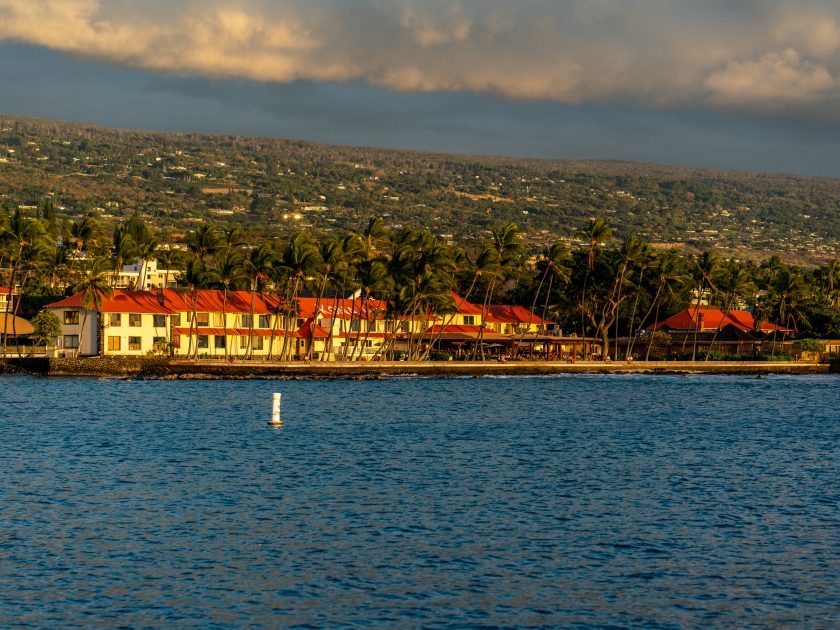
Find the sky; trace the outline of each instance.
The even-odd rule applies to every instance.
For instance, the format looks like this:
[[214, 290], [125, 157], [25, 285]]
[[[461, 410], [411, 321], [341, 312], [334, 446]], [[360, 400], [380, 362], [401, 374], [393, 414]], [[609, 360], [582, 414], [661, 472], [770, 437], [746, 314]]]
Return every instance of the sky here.
[[405, 0], [131, 0], [0, 0], [0, 112], [86, 122], [121, 128], [272, 136], [341, 144], [515, 156], [633, 160], [693, 166], [840, 177], [840, 3], [821, 0]]

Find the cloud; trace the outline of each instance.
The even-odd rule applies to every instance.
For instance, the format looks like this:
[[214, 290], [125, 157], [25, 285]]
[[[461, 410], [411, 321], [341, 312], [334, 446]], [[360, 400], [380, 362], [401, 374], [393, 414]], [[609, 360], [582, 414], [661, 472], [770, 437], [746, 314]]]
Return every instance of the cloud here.
[[823, 0], [742, 0], [735, 4], [727, 0], [526, 0], [312, 0], [305, 3], [273, 0], [0, 0], [0, 39], [17, 41], [135, 68], [211, 78], [243, 78], [265, 82], [317, 81], [362, 82], [399, 91], [459, 91], [492, 93], [508, 99], [631, 104], [648, 108], [719, 108], [750, 113], [794, 115], [805, 110], [834, 118], [840, 94], [840, 4]]

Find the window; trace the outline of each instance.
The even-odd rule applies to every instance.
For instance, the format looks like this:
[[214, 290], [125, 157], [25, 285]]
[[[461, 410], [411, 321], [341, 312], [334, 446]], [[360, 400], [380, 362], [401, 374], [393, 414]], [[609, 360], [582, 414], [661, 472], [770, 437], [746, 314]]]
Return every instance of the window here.
[[241, 335], [243, 336], [239, 336], [239, 345], [240, 349], [244, 349], [247, 348], [248, 338], [246, 335]]
[[64, 335], [64, 348], [75, 349], [79, 347], [79, 335]]
[[64, 324], [71, 325], [75, 325], [79, 324], [79, 311], [64, 311]]
[[196, 325], [200, 327], [205, 327], [209, 326], [209, 313], [196, 313]]
[[178, 348], [180, 348], [181, 340], [181, 336], [176, 334], [172, 336], [172, 341], [173, 347]]
[[350, 331], [353, 332], [360, 332], [361, 325], [361, 321], [357, 319], [353, 320], [351, 320], [350, 327]]
[[166, 325], [166, 316], [162, 314], [154, 314], [153, 317], [153, 323], [154, 327], [159, 328], [164, 328]]
[[140, 351], [142, 348], [141, 337], [128, 337], [128, 349], [131, 351]]
[[108, 336], [107, 347], [108, 351], [115, 352], [121, 350], [121, 337], [117, 336]]
[[226, 339], [225, 336], [221, 335], [216, 335], [215, 338], [215, 348], [224, 350], [225, 348], [225, 343]]
[[475, 325], [475, 318], [472, 314], [468, 316], [464, 316], [463, 319], [464, 325], [471, 326]]
[[394, 322], [390, 320], [386, 320], [384, 323], [384, 332], [389, 333], [393, 332], [394, 328]]
[[129, 314], [129, 327], [142, 327], [142, 314]]
[[153, 337], [153, 347], [157, 348], [166, 344], [166, 338], [164, 337], [156, 336], [158, 337]]
[[270, 320], [270, 316], [266, 315], [259, 315], [259, 319], [258, 326], [260, 328], [271, 328]]
[[250, 314], [243, 314], [241, 317], [241, 326], [244, 328], [250, 328], [251, 326], [252, 319]]
[[177, 327], [181, 325], [181, 315], [179, 314], [173, 314], [171, 317], [171, 321], [172, 325]]
[[402, 332], [407, 333], [410, 331], [410, 324], [408, 321], [404, 321], [401, 325], [400, 328]]
[[204, 349], [208, 348], [209, 344], [209, 339], [208, 335], [199, 335], [198, 338], [198, 346], [196, 346], [200, 349]]
[[254, 336], [253, 339], [252, 345], [254, 350], [263, 350], [263, 348], [264, 338], [260, 336]]
[[305, 319], [303, 318], [297, 318], [296, 321], [296, 327], [299, 328], [304, 325], [305, 321]]
[[121, 327], [121, 313], [111, 313], [109, 317], [109, 323], [111, 327]]
[[213, 316], [213, 325], [216, 327], [224, 327], [225, 323], [223, 319], [223, 313], [214, 313]]

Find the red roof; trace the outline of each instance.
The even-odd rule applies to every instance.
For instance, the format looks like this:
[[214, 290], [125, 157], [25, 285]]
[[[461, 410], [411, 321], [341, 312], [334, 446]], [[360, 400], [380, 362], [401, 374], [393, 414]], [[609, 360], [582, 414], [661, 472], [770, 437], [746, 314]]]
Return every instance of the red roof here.
[[505, 323], [528, 324], [529, 322], [533, 325], [547, 324], [552, 323], [547, 320], [543, 320], [540, 316], [533, 314], [527, 309], [521, 306], [515, 305], [490, 305], [488, 312], [487, 322]]
[[[144, 313], [167, 314], [172, 312], [169, 304], [165, 300], [162, 306], [158, 301], [156, 291], [116, 291], [111, 298], [103, 298], [102, 312], [127, 313]], [[45, 308], [82, 308], [82, 291], [72, 296], [46, 306]]]
[[[674, 331], [685, 330], [714, 330], [730, 324], [741, 330], [749, 331], [754, 329], [755, 320], [751, 312], [740, 310], [732, 310], [727, 313], [719, 308], [701, 308], [686, 309], [653, 326], [647, 328], [661, 328], [666, 327]], [[764, 321], [761, 326], [762, 331], [767, 332], [787, 330], [783, 328]]]

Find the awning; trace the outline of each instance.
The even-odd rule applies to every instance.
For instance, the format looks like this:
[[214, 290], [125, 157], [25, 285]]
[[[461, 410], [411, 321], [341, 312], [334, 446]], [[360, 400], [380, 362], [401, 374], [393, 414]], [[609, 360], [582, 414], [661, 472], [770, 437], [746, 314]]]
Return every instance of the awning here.
[[19, 336], [28, 336], [34, 334], [34, 329], [31, 323], [26, 320], [8, 313], [2, 314], [3, 322], [3, 326], [0, 330], [6, 336], [17, 334]]

